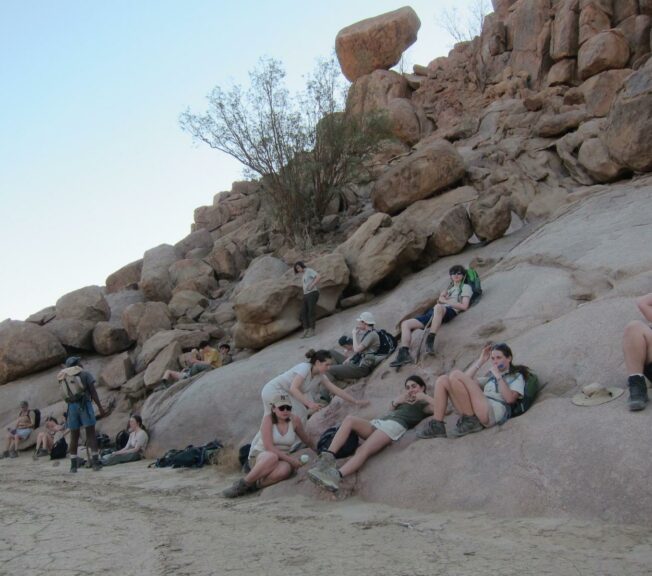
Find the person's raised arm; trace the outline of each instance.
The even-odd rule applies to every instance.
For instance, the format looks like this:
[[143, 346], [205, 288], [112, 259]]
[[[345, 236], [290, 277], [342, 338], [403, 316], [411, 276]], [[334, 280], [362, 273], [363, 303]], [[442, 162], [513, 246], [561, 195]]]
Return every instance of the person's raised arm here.
[[368, 406], [370, 402], [367, 400], [359, 400], [355, 398], [351, 395], [338, 387], [329, 380], [327, 376], [323, 375], [322, 374], [321, 381], [324, 386], [332, 395], [337, 396], [348, 402], [360, 407]]
[[465, 374], [472, 378], [474, 378], [481, 367], [489, 360], [491, 352], [491, 345], [484, 346], [478, 359], [473, 363], [465, 370]]
[[291, 395], [305, 406], [308, 410], [317, 411], [322, 407], [311, 400], [308, 396], [303, 393], [302, 387], [305, 380], [304, 376], [300, 374], [297, 374], [292, 381], [289, 391]]
[[652, 322], [652, 293], [650, 293], [637, 299], [636, 303], [640, 311], [644, 317], [647, 321]]

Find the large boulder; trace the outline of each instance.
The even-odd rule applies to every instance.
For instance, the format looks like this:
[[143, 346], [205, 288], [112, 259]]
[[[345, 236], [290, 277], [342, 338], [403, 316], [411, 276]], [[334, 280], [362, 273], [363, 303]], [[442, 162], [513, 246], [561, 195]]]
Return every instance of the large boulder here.
[[116, 356], [104, 367], [99, 376], [98, 383], [100, 386], [104, 386], [110, 389], [118, 389], [124, 385], [128, 380], [134, 376], [134, 368], [128, 353], [124, 352]]
[[164, 330], [156, 333], [144, 342], [136, 359], [135, 366], [137, 372], [143, 371], [154, 359], [158, 355], [160, 351], [168, 346], [173, 342], [177, 342], [182, 350], [187, 350], [198, 347], [201, 342], [210, 338], [209, 332], [202, 330]]
[[347, 95], [346, 112], [355, 115], [362, 115], [372, 112], [387, 111], [391, 100], [398, 98], [408, 98], [410, 94], [410, 88], [405, 77], [393, 71], [378, 70], [361, 77], [352, 84]]
[[106, 301], [102, 288], [98, 286], [88, 286], [69, 293], [58, 299], [56, 303], [56, 316], [60, 319], [65, 318], [96, 322], [108, 320], [110, 316], [110, 309]]
[[122, 315], [122, 323], [128, 334], [131, 340], [136, 341], [140, 345], [153, 335], [162, 330], [167, 330], [171, 329], [171, 321], [169, 311], [167, 305], [162, 302], [134, 303], [125, 309]]
[[162, 378], [165, 371], [169, 369], [174, 370], [179, 368], [178, 358], [182, 352], [182, 348], [176, 340], [164, 348], [148, 366], [144, 374], [144, 384], [147, 389], [159, 383]]
[[585, 81], [579, 88], [584, 96], [587, 111], [591, 116], [598, 117], [606, 117], [617, 94], [623, 85], [627, 77], [632, 73], [632, 69], [620, 69], [618, 70], [608, 70], [593, 76]]
[[579, 0], [564, 0], [557, 5], [551, 31], [550, 52], [550, 57], [556, 61], [576, 56], [579, 44]]
[[578, 55], [578, 73], [580, 78], [584, 80], [606, 70], [613, 69], [621, 69], [626, 67], [630, 57], [630, 50], [629, 45], [623, 33], [619, 30], [612, 29], [595, 35], [584, 43], [579, 50]]
[[209, 302], [207, 298], [201, 293], [191, 290], [182, 290], [175, 293], [168, 305], [169, 310], [173, 318], [179, 318], [183, 316], [189, 319], [193, 320], [197, 318], [203, 313]]
[[204, 296], [210, 296], [213, 291], [217, 289], [218, 284], [212, 267], [201, 260], [193, 259], [183, 259], [172, 264], [169, 269], [170, 278], [173, 286], [173, 294], [179, 291], [184, 291], [189, 290], [201, 293]]
[[0, 323], [0, 384], [4, 384], [19, 377], [53, 366], [63, 361], [66, 356], [66, 351], [56, 336], [45, 328], [32, 323], [10, 320]]
[[111, 312], [110, 318], [109, 322], [120, 323], [122, 322], [122, 315], [125, 309], [133, 304], [145, 302], [145, 297], [141, 290], [127, 289], [111, 293], [106, 295], [106, 300]]
[[142, 271], [139, 285], [147, 300], [152, 301], [159, 301], [167, 303], [171, 299], [173, 286], [169, 271], [170, 266], [179, 259], [179, 255], [173, 246], [166, 244], [165, 243], [146, 251], [143, 258]]
[[630, 75], [625, 82], [623, 88], [611, 108], [604, 140], [610, 155], [616, 162], [633, 170], [644, 172], [652, 170], [652, 58], [644, 67]]
[[485, 193], [485, 194], [470, 204], [469, 213], [472, 227], [475, 234], [480, 240], [490, 242], [503, 236], [508, 229], [511, 223], [511, 205], [507, 198], [498, 194]]
[[228, 238], [217, 240], [213, 248], [206, 258], [206, 260], [212, 267], [216, 276], [220, 279], [233, 280], [237, 279], [242, 271], [247, 267], [247, 259], [239, 244]]
[[52, 320], [56, 317], [56, 306], [50, 306], [32, 314], [25, 319], [26, 322], [30, 322], [35, 324], [42, 325], [46, 324]]
[[105, 281], [107, 294], [109, 294], [127, 289], [136, 289], [141, 276], [143, 260], [141, 259], [124, 266], [107, 277]]
[[61, 318], [57, 317], [43, 327], [53, 333], [64, 346], [80, 350], [93, 351], [93, 331], [96, 325], [95, 321], [82, 320], [71, 318]]
[[407, 265], [417, 260], [425, 248], [426, 238], [412, 227], [411, 223], [404, 220], [393, 221], [389, 215], [382, 213], [376, 213], [366, 220], [346, 242], [337, 247], [337, 252], [343, 254], [350, 271], [352, 284], [363, 292], [367, 292], [389, 277], [401, 271]]
[[196, 254], [203, 252], [205, 253], [198, 257], [204, 257], [212, 249], [214, 241], [209, 231], [205, 228], [201, 228], [191, 233], [183, 239], [175, 244], [174, 246], [178, 253], [184, 258], [189, 258], [189, 253]]
[[402, 142], [409, 145], [413, 145], [430, 132], [432, 128], [432, 124], [425, 115], [424, 111], [410, 100], [406, 98], [395, 98], [389, 101], [387, 110], [392, 134]]
[[364, 75], [372, 72], [377, 69], [388, 69], [398, 63], [403, 52], [416, 41], [419, 28], [421, 24], [417, 15], [411, 7], [407, 6], [394, 11], [360, 21], [341, 30], [336, 37], [336, 53], [343, 73], [348, 80], [352, 82]]
[[270, 255], [263, 255], [253, 260], [246, 270], [242, 278], [235, 288], [234, 294], [238, 294], [242, 290], [247, 287], [264, 280], [270, 280], [282, 277], [290, 268], [288, 264], [280, 259]]
[[534, 133], [545, 138], [556, 137], [576, 129], [580, 124], [586, 120], [588, 116], [585, 108], [570, 110], [557, 114], [553, 113], [545, 114], [538, 121], [534, 128]]
[[646, 15], [633, 15], [620, 23], [617, 28], [622, 31], [629, 44], [630, 50], [630, 61], [634, 67], [640, 64], [642, 59], [648, 57], [650, 53], [650, 32], [652, 24], [652, 16]]
[[614, 181], [618, 179], [627, 172], [627, 169], [613, 160], [610, 156], [607, 148], [600, 138], [591, 138], [584, 141], [579, 149], [578, 160], [590, 176], [597, 182], [604, 183]]
[[444, 140], [434, 140], [415, 152], [391, 165], [386, 171], [376, 182], [371, 194], [373, 206], [378, 211], [392, 215], [400, 211], [416, 201], [427, 198], [450, 187], [461, 179], [465, 173], [464, 161], [453, 145]]
[[92, 336], [93, 348], [100, 354], [108, 356], [120, 352], [129, 348], [133, 342], [122, 324], [111, 322], [100, 322], [93, 328]]
[[611, 28], [611, 22], [610, 15], [596, 3], [591, 2], [581, 8], [579, 23], [579, 43], [581, 45], [594, 36]]

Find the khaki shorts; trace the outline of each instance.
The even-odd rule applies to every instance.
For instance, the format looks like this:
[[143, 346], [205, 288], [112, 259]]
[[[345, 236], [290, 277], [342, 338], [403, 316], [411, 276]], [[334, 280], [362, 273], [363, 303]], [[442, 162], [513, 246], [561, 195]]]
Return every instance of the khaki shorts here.
[[391, 440], [396, 441], [400, 439], [405, 433], [407, 429], [399, 423], [393, 420], [387, 420], [375, 419], [370, 421], [370, 424], [376, 429], [381, 431], [387, 435]]
[[503, 404], [494, 400], [487, 398], [489, 404], [489, 408], [488, 413], [489, 421], [485, 428], [489, 428], [498, 425], [502, 425], [508, 418], [507, 411], [507, 407]]

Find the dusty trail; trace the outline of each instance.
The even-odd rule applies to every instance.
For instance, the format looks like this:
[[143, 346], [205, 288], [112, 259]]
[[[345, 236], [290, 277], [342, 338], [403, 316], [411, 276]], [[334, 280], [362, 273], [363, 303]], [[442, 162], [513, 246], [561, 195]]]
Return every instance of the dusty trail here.
[[175, 574], [193, 576], [222, 574], [325, 575], [393, 576], [472, 575], [627, 575], [649, 574], [652, 563], [652, 529], [638, 526], [619, 526], [568, 519], [532, 519], [492, 518], [482, 514], [428, 514], [362, 502], [354, 498], [336, 501], [274, 495], [273, 491], [234, 501], [221, 500], [219, 493], [232, 479], [213, 466], [199, 471], [186, 470], [148, 469], [144, 463], [116, 466], [97, 473], [84, 469], [74, 476], [67, 473], [67, 461], [57, 468], [48, 461], [33, 462], [24, 455], [17, 460], [0, 461], [0, 514], [0, 575], [64, 574], [68, 576], [113, 574], [142, 576]]

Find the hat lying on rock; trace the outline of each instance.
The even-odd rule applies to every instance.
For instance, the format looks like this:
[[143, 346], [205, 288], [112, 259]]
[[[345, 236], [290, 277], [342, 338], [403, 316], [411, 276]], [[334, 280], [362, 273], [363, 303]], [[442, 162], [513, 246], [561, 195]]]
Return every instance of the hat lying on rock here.
[[598, 383], [592, 383], [581, 388], [581, 392], [572, 397], [572, 401], [575, 405], [582, 406], [593, 406], [605, 403], [615, 399], [621, 396], [625, 390], [619, 387], [610, 387], [608, 388]]

